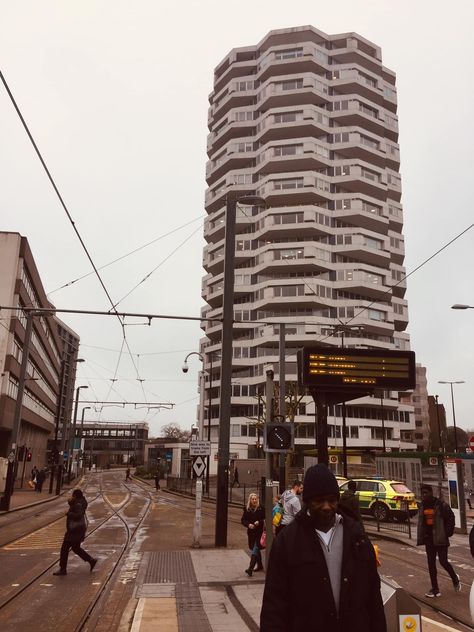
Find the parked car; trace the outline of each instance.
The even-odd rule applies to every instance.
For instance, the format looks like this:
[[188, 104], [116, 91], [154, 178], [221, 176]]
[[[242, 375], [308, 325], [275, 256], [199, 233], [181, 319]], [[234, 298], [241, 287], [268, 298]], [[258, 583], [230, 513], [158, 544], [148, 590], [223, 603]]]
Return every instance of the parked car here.
[[[411, 517], [417, 514], [418, 508], [414, 493], [401, 481], [384, 479], [377, 477], [367, 477], [365, 478], [353, 478], [357, 486], [357, 492], [361, 514], [374, 516], [378, 521], [387, 521], [393, 518], [400, 521], [407, 520], [409, 516]], [[347, 489], [348, 482], [343, 482], [340, 486], [341, 493]]]
[[339, 486], [339, 487], [344, 483], [348, 481], [348, 479], [342, 476], [338, 476], [336, 475], [335, 477]]

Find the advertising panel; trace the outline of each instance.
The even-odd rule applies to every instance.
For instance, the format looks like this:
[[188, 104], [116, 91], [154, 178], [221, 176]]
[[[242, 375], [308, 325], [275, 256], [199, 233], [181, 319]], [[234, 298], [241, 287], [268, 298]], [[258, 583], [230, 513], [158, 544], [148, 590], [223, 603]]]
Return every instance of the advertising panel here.
[[458, 475], [458, 469], [456, 461], [452, 461], [446, 460], [445, 463], [446, 475], [448, 486], [448, 502], [455, 516], [455, 527], [461, 528], [460, 494]]

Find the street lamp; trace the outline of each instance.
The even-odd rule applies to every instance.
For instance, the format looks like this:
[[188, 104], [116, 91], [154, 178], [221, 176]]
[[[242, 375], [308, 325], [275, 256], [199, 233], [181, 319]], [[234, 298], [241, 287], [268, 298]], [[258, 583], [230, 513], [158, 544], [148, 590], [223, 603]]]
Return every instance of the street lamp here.
[[[210, 367], [209, 374], [209, 384], [208, 407], [207, 439], [209, 443], [211, 439], [211, 413], [212, 397], [213, 361], [213, 352], [209, 352], [209, 357]], [[187, 373], [189, 367], [187, 361], [190, 356], [197, 355], [204, 365], [204, 356], [198, 352], [191, 352], [186, 356], [182, 368], [183, 373]], [[209, 495], [210, 455], [207, 455], [206, 474], [206, 490]], [[203, 417], [200, 421], [202, 431], [204, 428], [204, 420]], [[204, 398], [204, 384], [203, 382], [202, 393], [202, 402]]]
[[435, 395], [434, 398], [435, 398], [436, 406], [437, 421], [438, 429], [439, 449], [440, 452], [444, 452], [442, 441], [441, 425], [440, 421], [439, 410], [439, 405], [438, 401], [439, 395]]
[[74, 410], [73, 423], [71, 435], [69, 439], [68, 454], [68, 484], [70, 483], [71, 479], [72, 459], [72, 455], [75, 437], [75, 432], [77, 419], [77, 415], [79, 399], [80, 390], [88, 388], [87, 384], [76, 387], [76, 394]]
[[466, 382], [461, 380], [459, 381], [438, 381], [438, 383], [443, 384], [450, 384], [451, 391], [452, 407], [453, 416], [454, 434], [454, 441], [455, 453], [459, 452], [458, 451], [457, 436], [457, 432], [455, 414], [454, 396], [453, 389], [453, 384], [462, 384]]
[[470, 309], [474, 309], [474, 306], [462, 304], [455, 304], [451, 306], [451, 309], [461, 310]]
[[223, 297], [221, 347], [221, 360], [218, 459], [216, 499], [215, 547], [227, 547], [228, 497], [229, 473], [229, 457], [231, 406], [232, 351], [233, 335], [234, 307], [235, 232], [237, 202], [244, 204], [266, 206], [265, 200], [257, 196], [228, 194], [226, 198], [225, 229], [224, 263], [223, 280], [224, 284]]
[[84, 415], [84, 414], [86, 410], [88, 410], [92, 408], [91, 406], [85, 406], [87, 407], [83, 407], [81, 414], [80, 438], [81, 461], [81, 471], [83, 471], [83, 461], [84, 463], [82, 445], [83, 435]]

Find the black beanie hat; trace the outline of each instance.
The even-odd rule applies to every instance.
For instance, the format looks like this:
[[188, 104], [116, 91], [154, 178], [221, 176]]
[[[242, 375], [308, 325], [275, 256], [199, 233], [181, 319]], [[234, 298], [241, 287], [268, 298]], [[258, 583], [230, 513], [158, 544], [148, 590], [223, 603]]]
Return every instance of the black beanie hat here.
[[339, 499], [339, 487], [335, 476], [327, 466], [323, 464], [319, 464], [312, 466], [306, 471], [303, 484], [303, 502], [306, 503], [315, 496], [328, 495], [336, 495]]

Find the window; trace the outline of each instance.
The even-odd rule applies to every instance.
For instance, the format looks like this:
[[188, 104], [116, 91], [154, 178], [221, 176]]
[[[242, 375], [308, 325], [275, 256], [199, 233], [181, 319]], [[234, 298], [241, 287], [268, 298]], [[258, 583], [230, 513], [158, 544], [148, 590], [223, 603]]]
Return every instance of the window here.
[[275, 89], [278, 91], [287, 91], [292, 90], [299, 89], [303, 88], [303, 79], [296, 79], [280, 82], [275, 84]]
[[297, 120], [302, 116], [302, 112], [300, 111], [296, 111], [292, 112], [286, 112], [279, 114], [275, 114], [274, 117], [274, 123], [282, 123], [293, 122]]
[[304, 178], [290, 178], [292, 179], [277, 180], [273, 182], [274, 186], [274, 189], [279, 190], [302, 188], [304, 185]]
[[297, 49], [290, 49], [282, 51], [279, 51], [275, 53], [275, 59], [278, 60], [283, 60], [297, 58], [302, 56], [303, 54], [303, 49], [299, 48]]
[[282, 145], [284, 146], [274, 147], [274, 156], [282, 156], [302, 154], [303, 152], [303, 145]]

